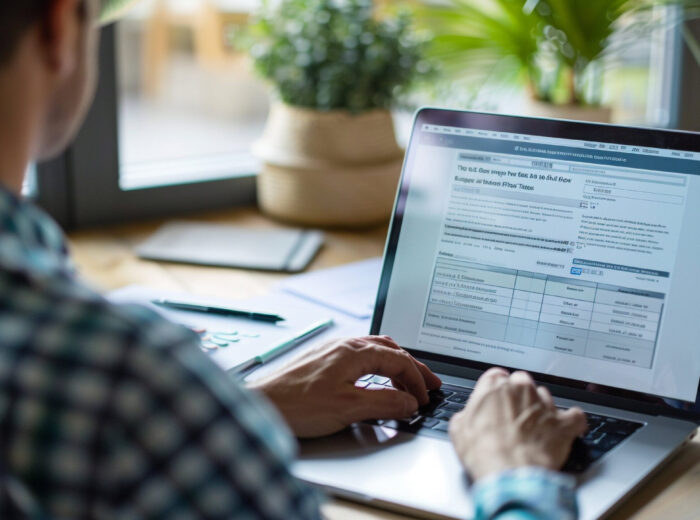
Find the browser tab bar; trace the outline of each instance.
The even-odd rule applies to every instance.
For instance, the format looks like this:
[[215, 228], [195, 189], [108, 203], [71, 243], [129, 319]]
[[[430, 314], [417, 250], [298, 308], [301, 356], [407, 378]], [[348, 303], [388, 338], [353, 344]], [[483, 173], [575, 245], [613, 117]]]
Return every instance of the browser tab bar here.
[[591, 141], [583, 141], [560, 138], [553, 138], [478, 129], [468, 129], [455, 127], [423, 124], [422, 128], [423, 132], [451, 135], [459, 135], [504, 141], [521, 141], [540, 144], [564, 144], [568, 146], [600, 151], [607, 151], [620, 153], [641, 155], [700, 161], [700, 153], [648, 147], [644, 147]]

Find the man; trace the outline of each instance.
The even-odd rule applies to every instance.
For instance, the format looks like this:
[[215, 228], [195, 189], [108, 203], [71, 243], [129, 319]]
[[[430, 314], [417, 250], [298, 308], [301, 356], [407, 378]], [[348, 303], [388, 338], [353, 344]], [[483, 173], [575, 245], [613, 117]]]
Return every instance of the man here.
[[[319, 496], [289, 474], [293, 445], [281, 418], [298, 438], [335, 433], [353, 422], [371, 418], [399, 418], [411, 415], [441, 383], [433, 373], [384, 336], [339, 340], [312, 351], [248, 391], [232, 381], [197, 349], [197, 337], [186, 329], [169, 323], [143, 308], [112, 305], [81, 284], [74, 275], [60, 230], [46, 215], [19, 196], [28, 161], [45, 159], [61, 152], [75, 134], [90, 103], [95, 86], [98, 0], [19, 0], [0, 3], [0, 475], [5, 497], [0, 515], [4, 520], [20, 513], [55, 519], [210, 518], [319, 518]], [[536, 387], [527, 374], [493, 369], [484, 375], [465, 410], [454, 418], [450, 428], [456, 451], [476, 483], [475, 498], [480, 518], [560, 518], [576, 516], [572, 481], [549, 471], [562, 466], [574, 438], [586, 429], [581, 410], [557, 411], [547, 390]], [[353, 383], [366, 372], [390, 376], [398, 390], [373, 391], [356, 388]]]

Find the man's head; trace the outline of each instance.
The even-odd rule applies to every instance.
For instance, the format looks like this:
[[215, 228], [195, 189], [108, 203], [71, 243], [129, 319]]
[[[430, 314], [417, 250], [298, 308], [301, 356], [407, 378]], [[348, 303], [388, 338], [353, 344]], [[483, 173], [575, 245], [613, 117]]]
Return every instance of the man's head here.
[[62, 151], [76, 133], [90, 105], [96, 82], [97, 31], [95, 27], [100, 0], [8, 0], [0, 2], [0, 110], [5, 118], [0, 125], [14, 125], [12, 130], [26, 133], [27, 152], [33, 160], [46, 159]]

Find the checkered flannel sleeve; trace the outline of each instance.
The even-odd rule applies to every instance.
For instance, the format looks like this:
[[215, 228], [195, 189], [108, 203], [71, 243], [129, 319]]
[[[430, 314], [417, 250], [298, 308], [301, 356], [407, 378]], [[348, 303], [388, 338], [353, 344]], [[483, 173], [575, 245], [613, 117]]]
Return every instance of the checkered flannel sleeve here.
[[575, 520], [578, 516], [578, 512], [575, 493], [575, 483], [572, 478], [542, 469], [534, 468], [522, 468], [495, 475], [478, 482], [472, 489], [477, 520]]
[[319, 517], [319, 495], [291, 475], [289, 467], [294, 453], [293, 442], [286, 428], [267, 402], [241, 387], [215, 366], [196, 348], [194, 335], [182, 338], [181, 328], [155, 319], [141, 339], [149, 348], [134, 348], [125, 359], [122, 377], [115, 391], [107, 444], [104, 479], [108, 503], [101, 504], [109, 513], [101, 516], [116, 518], [221, 519], [313, 519]]

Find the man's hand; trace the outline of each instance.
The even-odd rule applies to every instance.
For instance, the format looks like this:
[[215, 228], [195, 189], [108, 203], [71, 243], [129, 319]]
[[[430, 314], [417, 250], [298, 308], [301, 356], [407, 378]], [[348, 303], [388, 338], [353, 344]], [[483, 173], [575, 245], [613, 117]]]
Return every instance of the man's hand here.
[[[252, 388], [262, 391], [278, 409], [297, 437], [317, 437], [337, 432], [355, 422], [374, 418], [396, 419], [411, 416], [420, 406], [428, 403], [428, 390], [438, 389], [442, 381], [423, 364], [417, 361], [387, 336], [369, 336], [331, 342], [302, 356], [280, 372], [253, 384]], [[357, 388], [354, 383], [364, 374], [376, 374], [391, 378], [395, 389], [370, 390]]]
[[510, 375], [504, 369], [490, 369], [479, 380], [464, 410], [454, 416], [449, 427], [451, 437], [460, 459], [475, 480], [491, 474], [523, 466], [539, 466], [554, 470], [560, 469], [568, 457], [574, 439], [584, 433], [587, 428], [585, 415], [580, 409], [574, 408], [564, 411], [555, 408], [551, 395], [545, 387], [536, 387], [530, 375], [524, 372], [516, 372]]

